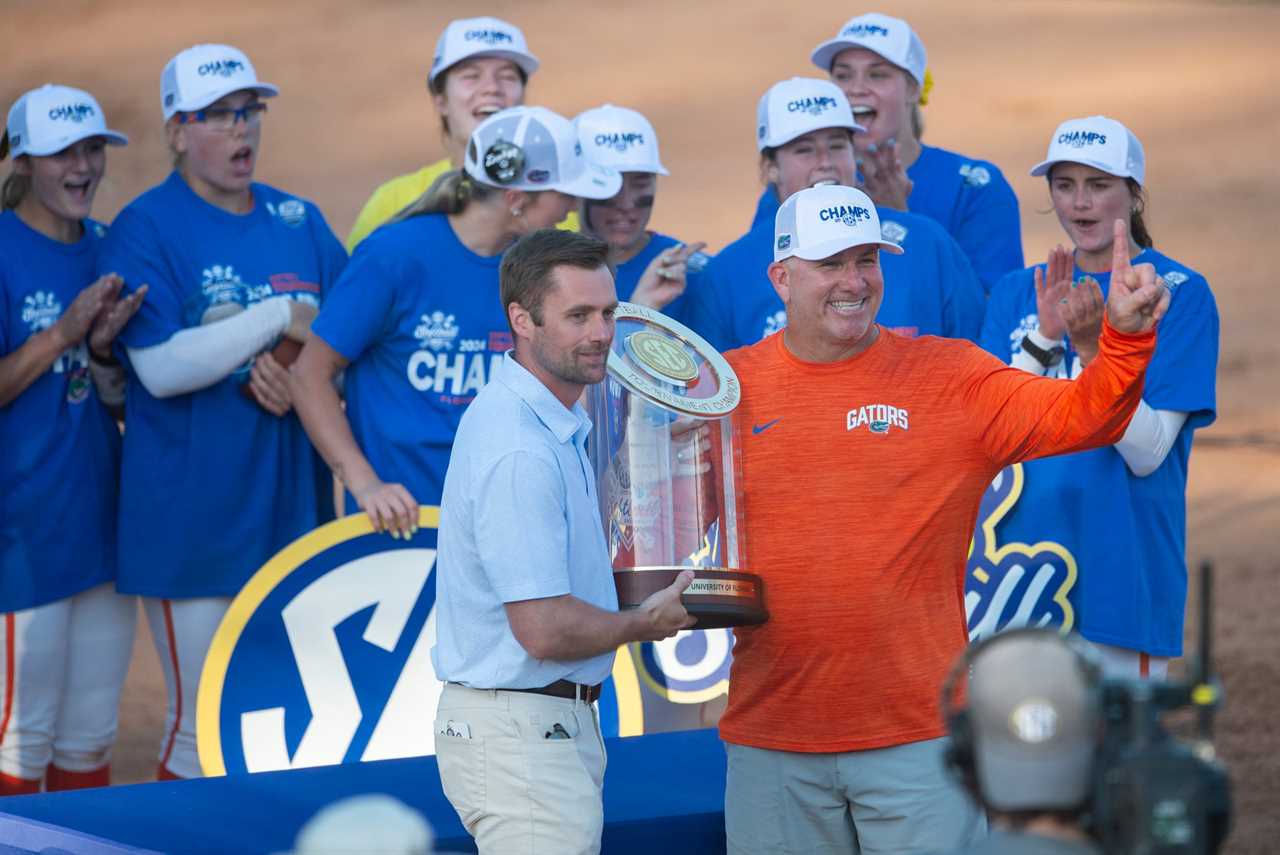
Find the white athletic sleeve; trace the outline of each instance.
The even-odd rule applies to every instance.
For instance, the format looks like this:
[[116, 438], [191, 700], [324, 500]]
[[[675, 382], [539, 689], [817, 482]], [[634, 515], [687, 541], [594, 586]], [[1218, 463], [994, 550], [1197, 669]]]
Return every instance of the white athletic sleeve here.
[[164, 342], [146, 348], [127, 348], [129, 359], [140, 381], [150, 394], [157, 398], [166, 398], [195, 391], [210, 386], [224, 378], [265, 348], [288, 328], [291, 319], [290, 298], [281, 296], [267, 299], [238, 314], [211, 324], [183, 329]]
[[1135, 476], [1144, 477], [1155, 471], [1164, 461], [1189, 414], [1185, 411], [1155, 410], [1142, 400], [1139, 405], [1123, 437], [1114, 446]]

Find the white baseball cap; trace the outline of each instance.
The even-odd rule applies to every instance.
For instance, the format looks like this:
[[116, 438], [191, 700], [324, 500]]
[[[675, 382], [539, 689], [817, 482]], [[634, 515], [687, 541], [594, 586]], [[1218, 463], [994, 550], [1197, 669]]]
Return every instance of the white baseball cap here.
[[622, 177], [615, 169], [590, 162], [584, 155], [573, 126], [567, 119], [545, 108], [518, 106], [494, 114], [478, 125], [471, 135], [467, 148], [464, 169], [474, 180], [489, 186], [527, 191], [555, 190], [573, 196], [590, 199], [609, 199], [618, 193], [622, 183]]
[[796, 77], [775, 84], [759, 99], [757, 115], [757, 144], [759, 150], [778, 147], [814, 130], [830, 128], [847, 128], [854, 132], [866, 132], [854, 120], [851, 108], [843, 92], [829, 80]]
[[45, 156], [54, 154], [85, 138], [100, 136], [112, 145], [126, 145], [129, 139], [123, 134], [107, 128], [102, 109], [93, 96], [83, 90], [52, 84], [46, 84], [42, 87], [25, 92], [13, 105], [8, 114], [6, 128], [9, 150], [14, 158], [22, 155]]
[[529, 52], [524, 34], [518, 27], [492, 16], [453, 20], [447, 26], [438, 39], [428, 77], [429, 83], [433, 84], [438, 75], [459, 62], [472, 57], [496, 57], [512, 61], [529, 77], [539, 68], [539, 60]]
[[915, 32], [904, 20], [878, 13], [869, 13], [851, 19], [841, 28], [836, 37], [824, 42], [814, 49], [811, 55], [811, 61], [825, 72], [829, 72], [837, 54], [851, 48], [866, 48], [908, 72], [920, 86], [924, 85], [927, 54], [923, 44]]
[[178, 112], [188, 112], [202, 109], [228, 94], [243, 90], [252, 90], [264, 98], [278, 95], [279, 89], [271, 84], [259, 81], [252, 63], [243, 52], [231, 46], [218, 44], [201, 44], [183, 50], [167, 63], [161, 75], [162, 110], [166, 121]]
[[1141, 186], [1145, 176], [1145, 157], [1143, 148], [1136, 136], [1118, 121], [1099, 115], [1086, 118], [1068, 120], [1059, 125], [1050, 141], [1046, 159], [1031, 170], [1029, 175], [1038, 176], [1047, 174], [1054, 164], [1061, 162], [1081, 163], [1118, 177], [1133, 177]]
[[652, 124], [638, 111], [606, 104], [600, 107], [585, 111], [573, 120], [578, 140], [586, 156], [591, 162], [616, 169], [620, 172], [640, 172], [664, 175], [670, 174], [660, 161], [658, 139]]
[[823, 185], [802, 190], [789, 197], [779, 208], [775, 216], [774, 262], [793, 256], [810, 261], [823, 260], [851, 247], [875, 244], [895, 254], [903, 254], [903, 248], [897, 244], [883, 239], [877, 210], [868, 196], [858, 189], [840, 185]]

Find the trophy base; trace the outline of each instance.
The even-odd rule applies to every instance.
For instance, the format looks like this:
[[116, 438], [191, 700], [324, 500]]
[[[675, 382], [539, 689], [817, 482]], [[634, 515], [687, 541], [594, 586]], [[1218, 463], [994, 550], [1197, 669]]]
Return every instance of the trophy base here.
[[614, 576], [620, 608], [625, 610], [638, 607], [648, 596], [670, 585], [682, 570], [691, 569], [695, 570], [695, 580], [682, 596], [682, 602], [690, 614], [698, 619], [695, 629], [708, 629], [761, 624], [769, 617], [764, 605], [764, 583], [759, 576], [745, 572], [720, 568], [656, 567], [638, 567], [615, 571]]

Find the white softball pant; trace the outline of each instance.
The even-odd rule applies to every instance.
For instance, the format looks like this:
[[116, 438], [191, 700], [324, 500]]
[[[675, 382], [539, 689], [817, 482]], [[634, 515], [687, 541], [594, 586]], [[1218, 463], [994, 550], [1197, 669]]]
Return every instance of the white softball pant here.
[[116, 735], [119, 699], [130, 661], [136, 620], [136, 598], [117, 594], [109, 582], [68, 598], [26, 610], [0, 614], [0, 792], [37, 792], [47, 772], [49, 790], [108, 784], [110, 751]]
[[202, 777], [196, 742], [196, 700], [203, 664], [213, 637], [232, 599], [223, 597], [180, 599], [164, 599], [141, 597], [142, 603], [164, 674], [167, 691], [167, 709], [165, 727], [161, 743], [157, 775], [160, 780]]

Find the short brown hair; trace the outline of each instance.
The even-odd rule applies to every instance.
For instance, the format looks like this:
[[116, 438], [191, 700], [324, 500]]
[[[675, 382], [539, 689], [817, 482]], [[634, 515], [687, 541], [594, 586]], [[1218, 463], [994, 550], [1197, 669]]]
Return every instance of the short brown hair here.
[[504, 312], [511, 321], [507, 310], [513, 302], [528, 310], [535, 324], [542, 325], [542, 301], [556, 283], [553, 277], [554, 269], [563, 265], [591, 271], [607, 266], [613, 272], [608, 260], [608, 244], [593, 236], [560, 229], [539, 229], [524, 236], [504, 253], [500, 268], [500, 295]]

